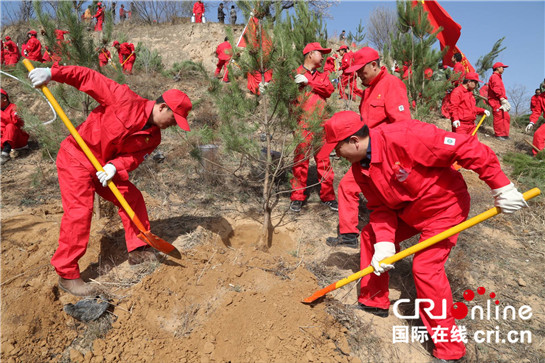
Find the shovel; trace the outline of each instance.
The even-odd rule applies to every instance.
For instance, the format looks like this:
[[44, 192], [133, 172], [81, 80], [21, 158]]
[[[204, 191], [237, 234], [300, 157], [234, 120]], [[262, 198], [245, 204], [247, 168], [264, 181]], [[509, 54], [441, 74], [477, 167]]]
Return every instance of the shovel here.
[[[129, 217], [141, 232], [138, 237], [152, 247], [175, 258], [181, 258], [180, 252], [171, 244], [157, 236], [146, 230], [144, 226], [113, 182], [109, 179], [108, 186], [120, 203]], [[97, 171], [104, 171], [102, 166], [93, 154], [79, 134], [46, 85], [39, 87], [52, 105], [69, 131]], [[23, 63], [29, 72], [35, 68], [28, 59], [24, 59]]]
[[[406, 257], [422, 250], [445, 239], [501, 213], [501, 208], [495, 207], [474, 217], [448, 229], [428, 239], [410, 247], [390, 257], [384, 259], [379, 263], [392, 264]], [[301, 302], [307, 304], [311, 304], [328, 293], [349, 283], [357, 280], [375, 271], [371, 265], [364, 269], [315, 292], [315, 293]], [[533, 188], [522, 195], [526, 201], [540, 195], [541, 191], [537, 188]]]

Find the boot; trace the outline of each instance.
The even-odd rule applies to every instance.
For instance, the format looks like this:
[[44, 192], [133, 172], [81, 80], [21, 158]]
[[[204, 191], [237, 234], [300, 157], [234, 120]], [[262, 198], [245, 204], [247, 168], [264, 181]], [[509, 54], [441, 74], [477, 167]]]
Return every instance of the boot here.
[[65, 279], [59, 276], [58, 284], [60, 289], [71, 294], [75, 296], [96, 296], [98, 292], [98, 288], [88, 283], [85, 283], [81, 278], [73, 279]]
[[128, 261], [129, 265], [136, 265], [141, 264], [147, 262], [156, 262], [157, 260], [156, 256], [152, 248], [148, 246], [144, 246], [136, 249], [128, 253]]

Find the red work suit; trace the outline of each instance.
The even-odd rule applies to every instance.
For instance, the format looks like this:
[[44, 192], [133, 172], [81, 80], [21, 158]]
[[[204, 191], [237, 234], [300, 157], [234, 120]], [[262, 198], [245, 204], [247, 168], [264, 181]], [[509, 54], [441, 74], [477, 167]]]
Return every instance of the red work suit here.
[[[530, 123], [536, 124], [541, 114], [545, 115], [545, 93], [541, 93], [537, 98], [537, 104], [532, 113], [530, 117]], [[545, 123], [544, 123], [535, 131], [533, 139], [533, 145], [537, 147], [539, 150], [543, 150], [545, 147]], [[537, 153], [532, 147], [533, 154], [536, 155]]]
[[[150, 226], [145, 203], [141, 193], [128, 179], [128, 173], [137, 168], [152, 151], [161, 143], [161, 133], [158, 127], [147, 124], [155, 102], [142, 98], [125, 85], [121, 85], [91, 69], [75, 66], [60, 67], [56, 62], [51, 68], [52, 80], [70, 85], [94, 98], [100, 105], [93, 110], [85, 122], [77, 128], [79, 133], [99, 162], [103, 165], [110, 163], [116, 167], [117, 171], [113, 179], [116, 185], [146, 229]], [[61, 223], [59, 245], [51, 261], [57, 272], [62, 278], [71, 279], [80, 278], [78, 261], [84, 254], [88, 244], [94, 196], [95, 192], [116, 205], [125, 230], [126, 247], [129, 252], [147, 244], [136, 236], [140, 233], [108, 187], [103, 187], [96, 176], [96, 170], [79, 147], [73, 137], [69, 136], [61, 144], [57, 159], [57, 168], [64, 212]]]
[[[469, 135], [452, 133], [439, 129], [433, 125], [414, 120], [409, 120], [390, 124], [383, 124], [370, 129], [371, 156], [369, 166], [365, 167], [358, 163], [353, 164], [351, 170], [367, 201], [368, 208], [372, 210], [369, 223], [364, 227], [361, 236], [360, 268], [369, 267], [374, 251], [374, 245], [378, 242], [395, 242], [397, 251], [401, 241], [420, 233], [420, 242], [466, 220], [470, 207], [470, 197], [462, 175], [450, 167], [455, 160], [465, 168], [475, 171], [488, 186], [493, 189], [505, 186], [510, 182], [501, 169], [498, 159], [491, 149]], [[433, 299], [435, 306], [431, 313], [435, 316], [442, 316], [442, 302], [446, 301], [446, 318], [431, 319], [420, 306], [420, 316], [431, 337], [436, 326], [448, 327], [449, 342], [436, 342], [433, 355], [441, 359], [458, 359], [465, 355], [464, 343], [451, 341], [450, 333], [455, 321], [451, 313], [453, 303], [450, 284], [443, 268], [451, 249], [456, 245], [458, 234], [444, 240], [414, 255], [412, 270], [418, 299]], [[371, 274], [363, 277], [358, 301], [367, 306], [389, 309], [390, 304], [388, 287], [389, 273], [379, 275]]]
[[[460, 84], [464, 77], [466, 72], [464, 66], [458, 61], [453, 67], [453, 72], [451, 78], [452, 84], [456, 87]], [[443, 99], [441, 107], [442, 115], [446, 118], [450, 118], [450, 113], [451, 113], [450, 109], [451, 103], [450, 99], [451, 95], [451, 91], [447, 90]]]
[[248, 72], [247, 75], [247, 87], [250, 92], [257, 95], [260, 95], [259, 86], [262, 80], [267, 83], [271, 81], [272, 79], [272, 69], [268, 69], [270, 70], [265, 71], [263, 77], [262, 76], [261, 72], [257, 71], [251, 72], [253, 73]]
[[29, 40], [27, 41], [25, 49], [26, 51], [26, 57], [30, 60], [39, 62], [43, 62], [41, 49], [42, 51], [42, 46], [40, 42], [35, 36], [31, 36]]
[[[381, 72], [372, 80], [370, 86], [363, 91], [359, 109], [363, 124], [367, 124], [371, 129], [383, 123], [393, 123], [411, 119], [410, 111], [406, 87], [404, 83], [398, 78], [388, 73], [385, 67], [381, 67]], [[338, 189], [339, 217], [339, 231], [341, 234], [350, 233], [359, 233], [358, 226], [358, 217], [359, 197], [360, 189], [353, 177], [353, 173], [349, 170], [340, 181]]]
[[28, 142], [29, 136], [22, 128], [24, 125], [23, 119], [18, 116], [16, 110], [16, 104], [11, 103], [3, 110], [1, 110], [1, 149], [3, 149], [6, 142], [10, 144], [13, 149], [20, 148], [26, 146]]
[[540, 106], [540, 102], [539, 99], [540, 95], [534, 95], [531, 97], [530, 110], [532, 114], [536, 108], [537, 110]]
[[[356, 72], [346, 73], [346, 69], [352, 65], [354, 53], [352, 52], [346, 52], [343, 56], [341, 62], [341, 68], [343, 72], [340, 79], [339, 88], [339, 94], [340, 98], [345, 99], [353, 99], [355, 94], [359, 95], [362, 91], [357, 85], [357, 77]], [[349, 88], [349, 97], [345, 93], [345, 89], [348, 84]]]
[[510, 117], [509, 113], [499, 109], [501, 105], [500, 97], [507, 99], [502, 77], [499, 73], [495, 72], [490, 77], [488, 84], [488, 102], [492, 108], [493, 122], [493, 126], [496, 137], [508, 137], [510, 128]]
[[452, 122], [459, 120], [460, 122], [460, 126], [456, 128], [452, 125], [452, 132], [467, 134], [471, 134], [475, 128], [475, 121], [476, 115], [483, 115], [485, 110], [482, 108], [476, 106], [476, 101], [472, 93], [461, 84], [453, 90], [450, 97], [451, 104], [450, 109]]
[[[326, 116], [324, 112], [326, 101], [334, 91], [334, 87], [329, 80], [327, 74], [315, 70], [311, 72], [301, 66], [297, 70], [297, 74], [303, 74], [308, 80], [308, 85], [301, 85], [300, 89], [305, 92], [298, 97], [296, 103], [296, 107], [301, 107], [302, 112], [298, 120], [299, 127], [297, 132], [301, 132], [304, 139], [304, 141], [297, 146], [294, 153], [294, 165], [292, 169], [293, 177], [291, 181], [292, 191], [291, 196], [291, 200], [303, 201], [306, 199], [305, 192], [307, 185], [309, 162], [309, 158], [312, 151], [311, 144], [314, 133], [308, 130], [309, 125], [309, 121], [316, 117], [325, 122]], [[335, 200], [335, 193], [333, 187], [334, 174], [329, 157], [319, 160], [316, 156], [317, 150], [314, 157], [316, 164], [318, 179], [321, 185], [320, 192], [320, 199], [324, 202]]]
[[96, 14], [92, 17], [95, 18], [96, 18], [96, 24], [94, 30], [95, 31], [102, 31], [102, 27], [104, 20], [104, 11], [103, 7], [98, 6]]
[[99, 66], [102, 67], [106, 66], [111, 58], [111, 54], [107, 49], [103, 49], [99, 51], [99, 57], [98, 55], [99, 61]]
[[4, 42], [4, 50], [5, 48], [4, 57], [4, 63], [7, 65], [11, 65], [15, 64], [19, 61], [20, 57], [20, 53], [16, 43], [11, 40], [7, 40], [9, 41]]
[[120, 44], [120, 48], [118, 52], [119, 60], [122, 65], [124, 73], [128, 74], [132, 74], [132, 71], [135, 60], [136, 55], [134, 54], [135, 48], [133, 44], [125, 42], [125, 43]]
[[218, 59], [218, 61], [214, 75], [218, 77], [223, 67], [224, 73], [223, 82], [229, 82], [228, 73], [228, 65], [232, 55], [232, 47], [229, 41], [224, 41], [223, 43], [219, 44], [216, 50], [216, 54]]
[[195, 22], [198, 23], [202, 23], [202, 17], [205, 11], [203, 2], [198, 1], [194, 4], [193, 8], [193, 12], [195, 15]]
[[324, 69], [323, 69], [325, 74], [326, 72], [328, 75], [334, 72], [335, 72], [335, 58], [331, 57], [327, 57], [325, 62]]

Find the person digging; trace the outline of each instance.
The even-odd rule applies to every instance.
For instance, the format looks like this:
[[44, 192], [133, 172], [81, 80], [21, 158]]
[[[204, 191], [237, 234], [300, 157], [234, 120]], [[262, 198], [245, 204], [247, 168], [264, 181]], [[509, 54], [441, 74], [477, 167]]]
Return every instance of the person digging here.
[[99, 104], [76, 130], [103, 167], [104, 171], [97, 172], [77, 143], [73, 136], [69, 136], [61, 143], [56, 162], [64, 212], [61, 223], [58, 247], [51, 260], [59, 277], [59, 288], [75, 296], [90, 296], [96, 294], [97, 288], [81, 279], [78, 260], [85, 254], [89, 240], [94, 196], [95, 192], [116, 205], [124, 227], [129, 265], [135, 265], [156, 260], [154, 251], [138, 237], [139, 231], [107, 185], [109, 180], [113, 180], [122, 195], [133, 208], [136, 215], [149, 231], [150, 225], [145, 203], [141, 193], [129, 180], [129, 172], [137, 168], [161, 142], [161, 131], [176, 124], [185, 131], [190, 131], [187, 116], [192, 107], [190, 99], [180, 90], [172, 89], [165, 92], [155, 101], [142, 98], [125, 85], [121, 85], [93, 70], [78, 66], [60, 66], [57, 62], [50, 68], [36, 68], [28, 74], [34, 88], [45, 85], [52, 80], [70, 85], [94, 98]]

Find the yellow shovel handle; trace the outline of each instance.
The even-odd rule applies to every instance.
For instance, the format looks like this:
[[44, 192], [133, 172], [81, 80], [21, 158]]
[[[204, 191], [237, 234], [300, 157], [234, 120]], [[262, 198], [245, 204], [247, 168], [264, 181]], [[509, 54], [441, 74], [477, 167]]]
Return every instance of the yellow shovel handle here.
[[474, 136], [479, 128], [483, 122], [486, 116], [486, 114], [484, 114], [476, 127], [472, 133], [471, 136]]

